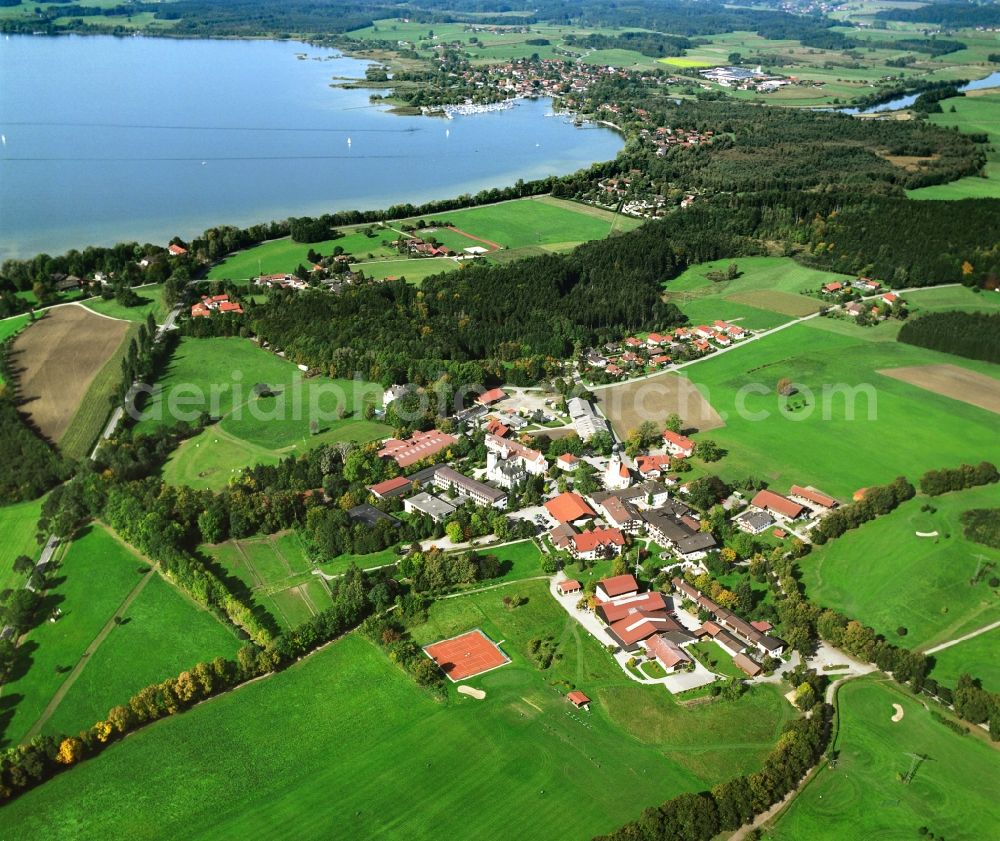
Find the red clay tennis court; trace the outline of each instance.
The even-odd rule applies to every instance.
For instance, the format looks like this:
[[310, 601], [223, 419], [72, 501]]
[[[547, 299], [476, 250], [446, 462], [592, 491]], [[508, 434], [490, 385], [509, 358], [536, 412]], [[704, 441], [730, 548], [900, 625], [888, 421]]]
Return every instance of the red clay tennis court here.
[[459, 636], [437, 642], [424, 647], [425, 653], [433, 659], [451, 681], [455, 682], [497, 668], [511, 661], [488, 637], [479, 630], [474, 630]]

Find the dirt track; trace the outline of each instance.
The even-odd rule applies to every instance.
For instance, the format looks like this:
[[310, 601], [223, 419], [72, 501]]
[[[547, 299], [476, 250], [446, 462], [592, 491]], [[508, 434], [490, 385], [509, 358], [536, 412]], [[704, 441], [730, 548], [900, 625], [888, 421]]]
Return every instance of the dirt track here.
[[950, 364], [941, 364], [877, 370], [877, 373], [893, 378], [944, 396], [1000, 414], [1000, 380]]
[[643, 421], [652, 421], [662, 427], [667, 417], [674, 412], [681, 416], [685, 430], [705, 431], [725, 425], [716, 411], [687, 378], [674, 375], [664, 375], [594, 392], [601, 410], [611, 423], [620, 438], [625, 438], [631, 430], [637, 429]]
[[69, 425], [92, 381], [118, 347], [129, 328], [129, 323], [102, 317], [79, 306], [63, 306], [49, 310], [44, 317], [20, 333], [13, 345], [11, 361], [17, 378], [21, 409], [47, 438], [57, 442]]

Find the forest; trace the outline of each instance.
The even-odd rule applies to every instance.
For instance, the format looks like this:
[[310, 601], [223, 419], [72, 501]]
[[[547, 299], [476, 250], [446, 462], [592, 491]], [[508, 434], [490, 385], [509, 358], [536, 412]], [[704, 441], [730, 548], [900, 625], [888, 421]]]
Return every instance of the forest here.
[[908, 321], [901, 330], [898, 337], [899, 341], [972, 359], [996, 363], [1000, 363], [1000, 313], [941, 312], [928, 314]]

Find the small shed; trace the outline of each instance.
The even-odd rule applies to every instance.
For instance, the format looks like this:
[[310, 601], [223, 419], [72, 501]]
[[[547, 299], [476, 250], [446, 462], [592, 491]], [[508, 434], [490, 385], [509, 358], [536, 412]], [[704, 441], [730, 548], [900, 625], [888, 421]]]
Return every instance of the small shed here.
[[573, 593], [580, 592], [582, 588], [581, 584], [578, 580], [568, 579], [559, 582], [557, 586], [562, 595], [567, 595]]
[[586, 694], [578, 690], [572, 690], [567, 695], [567, 700], [580, 710], [580, 708], [587, 710], [591, 701]]

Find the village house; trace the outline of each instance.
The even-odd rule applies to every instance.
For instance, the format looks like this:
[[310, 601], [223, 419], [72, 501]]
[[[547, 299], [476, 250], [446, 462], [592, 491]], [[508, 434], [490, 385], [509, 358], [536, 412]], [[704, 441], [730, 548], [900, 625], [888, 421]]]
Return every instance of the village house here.
[[671, 456], [667, 455], [645, 455], [643, 456], [637, 456], [635, 460], [637, 470], [641, 477], [648, 479], [655, 479], [660, 477], [669, 469]]
[[442, 466], [437, 469], [434, 478], [434, 485], [441, 489], [453, 492], [460, 496], [471, 500], [478, 505], [495, 508], [502, 510], [507, 507], [507, 494], [503, 491], [470, 478], [448, 466]]
[[456, 437], [435, 429], [425, 431], [415, 431], [409, 439], [401, 440], [392, 438], [385, 441], [378, 454], [381, 458], [393, 458], [401, 468], [407, 467], [423, 459], [430, 458], [458, 441]]
[[844, 288], [842, 283], [834, 281], [826, 284], [821, 287], [821, 291], [826, 294], [831, 294], [841, 292]]
[[575, 558], [587, 560], [612, 557], [620, 553], [625, 545], [625, 539], [623, 533], [617, 528], [601, 528], [576, 534], [570, 539], [569, 550]]
[[748, 335], [747, 331], [743, 328], [721, 320], [716, 320], [713, 325], [717, 331], [724, 333], [733, 339], [741, 339]]
[[485, 428], [488, 435], [493, 435], [499, 438], [504, 438], [511, 432], [510, 427], [506, 425], [496, 417], [493, 417], [489, 419]]
[[642, 520], [630, 505], [611, 494], [607, 494], [598, 502], [596, 494], [594, 498], [605, 521], [615, 528], [634, 534], [641, 528]]
[[569, 472], [573, 472], [579, 467], [580, 459], [570, 453], [564, 453], [557, 458], [556, 463], [561, 470]]
[[237, 302], [230, 301], [228, 294], [221, 294], [213, 296], [202, 296], [202, 300], [191, 307], [191, 317], [210, 317], [211, 313], [215, 312], [237, 314], [243, 314], [242, 306]]
[[802, 505], [778, 493], [766, 489], [757, 492], [750, 503], [753, 507], [790, 520], [795, 520], [808, 510]]
[[188, 253], [186, 249], [179, 245], [175, 244], [170, 244], [167, 249], [171, 256], [182, 256]]
[[511, 460], [517, 463], [527, 474], [535, 476], [544, 475], [549, 467], [549, 463], [540, 452], [525, 446], [514, 440], [507, 440], [502, 437], [488, 432], [485, 437], [485, 445], [488, 452], [493, 454], [501, 461]]
[[695, 447], [695, 442], [688, 438], [680, 434], [669, 430], [665, 430], [662, 436], [668, 453], [672, 456], [680, 458], [685, 458], [689, 457], [693, 454]]
[[749, 510], [738, 516], [734, 521], [735, 525], [742, 531], [754, 535], [760, 534], [774, 525], [776, 521], [770, 514], [765, 511], [757, 510]]
[[646, 642], [646, 653], [657, 660], [666, 673], [670, 674], [686, 667], [693, 662], [690, 656], [676, 643], [663, 634], [659, 634], [649, 638]]

